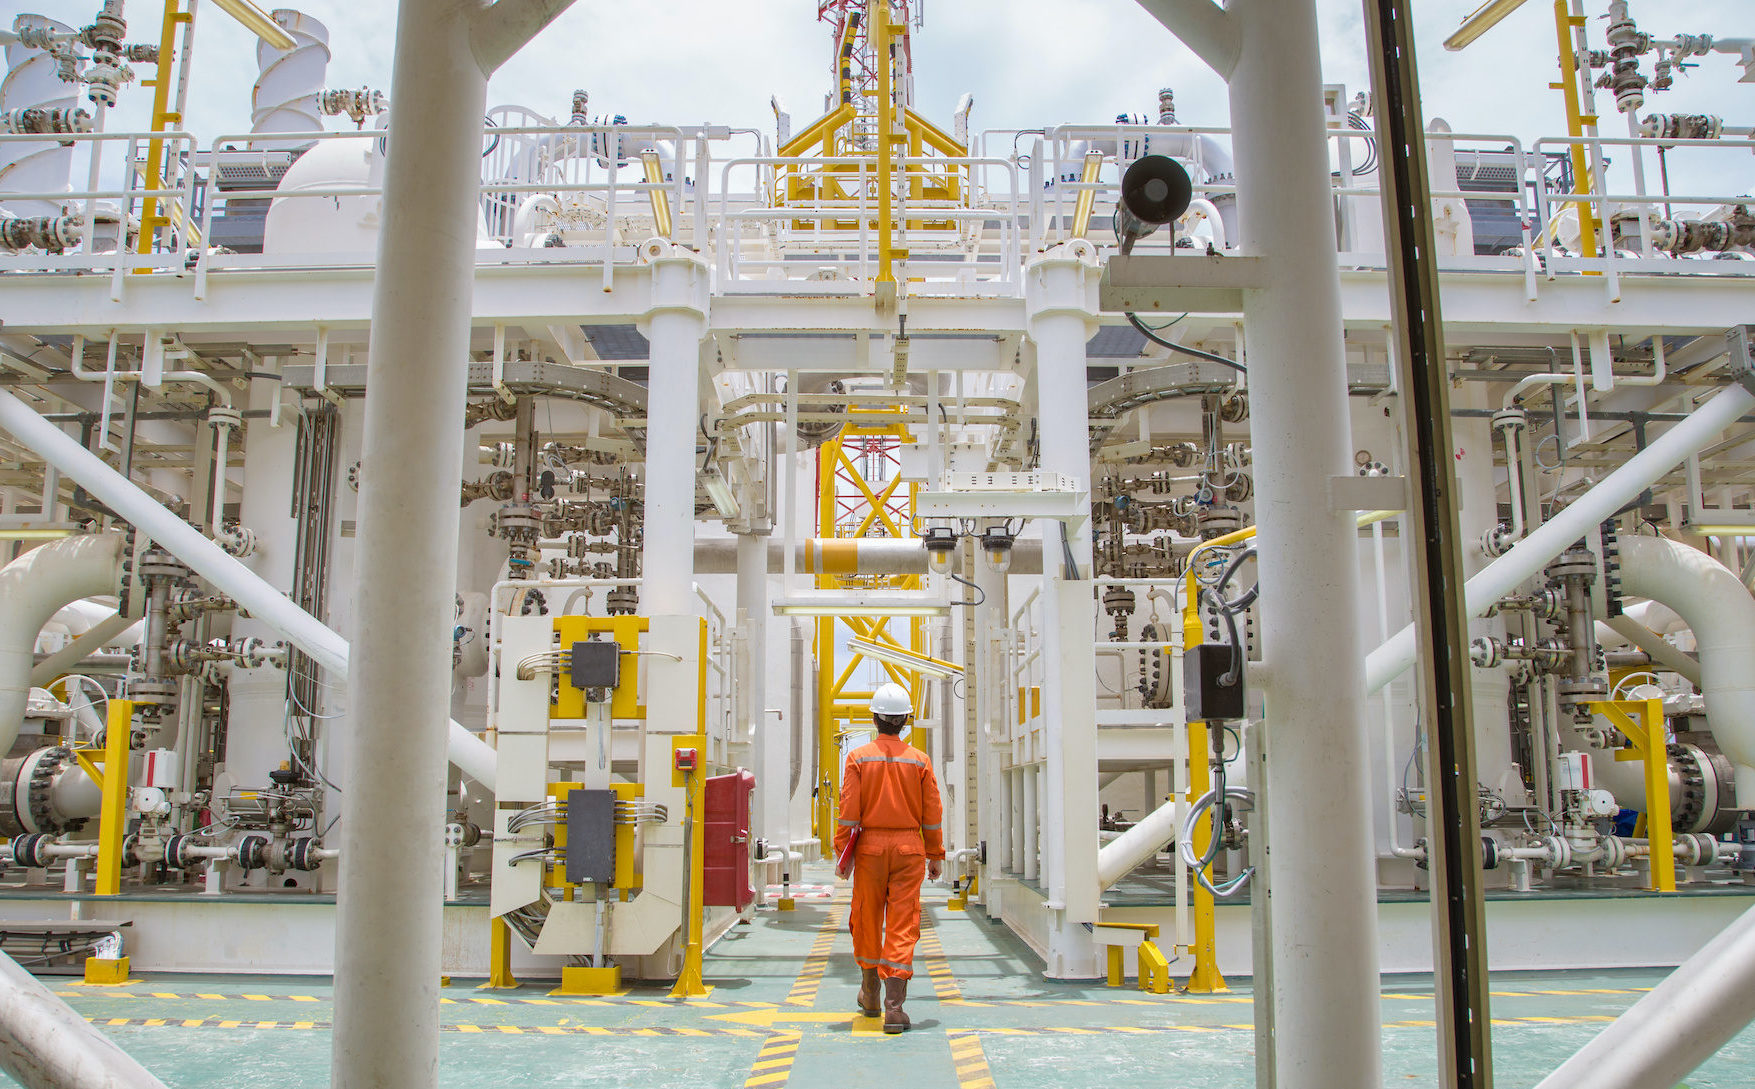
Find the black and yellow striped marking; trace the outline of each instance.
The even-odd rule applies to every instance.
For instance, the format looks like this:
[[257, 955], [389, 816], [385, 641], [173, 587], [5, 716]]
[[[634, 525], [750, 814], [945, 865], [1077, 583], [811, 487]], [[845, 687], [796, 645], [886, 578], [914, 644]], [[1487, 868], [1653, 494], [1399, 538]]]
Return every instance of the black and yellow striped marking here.
[[784, 1001], [785, 1005], [807, 1007], [815, 1006], [817, 993], [825, 973], [836, 936], [846, 921], [846, 907], [836, 906], [829, 911], [821, 924], [798, 976]]
[[948, 1030], [953, 1065], [958, 1083], [959, 1089], [993, 1089], [994, 1083], [979, 1035], [971, 1030]]
[[[626, 1027], [612, 1028], [584, 1025], [576, 1025], [442, 1024], [439, 1030], [444, 1033], [465, 1034], [537, 1035], [549, 1036], [576, 1035], [607, 1037], [677, 1038], [726, 1037], [760, 1038], [771, 1037], [772, 1033], [752, 1028], [724, 1027], [699, 1028], [689, 1027]], [[264, 1030], [330, 1030], [334, 1023], [326, 1020], [268, 1020], [228, 1019], [213, 1017], [193, 1019], [171, 1018], [119, 1018], [85, 1017], [86, 1022], [102, 1027], [197, 1028]]]
[[962, 999], [962, 993], [948, 962], [939, 936], [930, 914], [923, 911], [921, 933], [917, 945], [917, 951], [933, 984], [935, 995], [941, 1001], [958, 1001]]
[[[628, 1006], [655, 1008], [673, 1008], [677, 1001], [652, 998], [612, 997], [597, 998], [493, 997], [464, 995], [460, 997], [441, 996], [440, 1004], [489, 1006], [512, 1005], [609, 1007]], [[327, 997], [287, 994], [229, 994], [206, 992], [171, 993], [167, 992], [135, 992], [95, 989], [79, 991], [55, 991], [56, 996], [67, 998], [86, 998], [97, 997], [142, 1000], [195, 1000], [318, 1003], [332, 1000]], [[735, 1001], [719, 1002], [690, 999], [689, 1006], [697, 1008], [774, 1008], [776, 1003], [768, 1001]]]
[[746, 1089], [779, 1089], [786, 1084], [790, 1077], [792, 1066], [796, 1059], [802, 1036], [799, 1031], [787, 1031], [775, 1035], [763, 1044], [744, 1084]]

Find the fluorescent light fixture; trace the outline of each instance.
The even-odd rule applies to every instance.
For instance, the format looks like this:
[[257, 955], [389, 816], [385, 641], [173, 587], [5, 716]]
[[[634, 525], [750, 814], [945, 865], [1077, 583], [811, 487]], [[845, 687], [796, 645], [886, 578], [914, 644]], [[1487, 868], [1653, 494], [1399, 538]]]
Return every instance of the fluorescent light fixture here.
[[1685, 522], [1681, 528], [1686, 532], [1702, 536], [1720, 536], [1755, 537], [1755, 524], [1740, 524], [1706, 523], [1698, 524]]
[[905, 648], [863, 639], [855, 638], [848, 641], [847, 646], [856, 653], [905, 669], [936, 677], [945, 678], [963, 675], [963, 669], [956, 664], [914, 652]]
[[1525, 0], [1489, 0], [1477, 10], [1465, 18], [1461, 26], [1444, 41], [1444, 48], [1449, 51], [1460, 51], [1477, 39], [1522, 5]]
[[949, 604], [932, 600], [917, 592], [899, 591], [847, 591], [840, 593], [826, 593], [793, 596], [774, 603], [773, 610], [776, 615], [830, 617], [940, 616], [949, 615]]
[[0, 540], [43, 540], [63, 538], [72, 535], [73, 530], [66, 528], [36, 527], [20, 527], [18, 528], [0, 528]]
[[296, 47], [296, 41], [264, 11], [250, 0], [213, 0], [214, 4], [273, 48], [288, 52]]
[[711, 468], [700, 473], [701, 482], [719, 514], [726, 520], [735, 520], [741, 515], [741, 505], [734, 490], [728, 481], [715, 469]]
[[1682, 531], [1703, 536], [1755, 536], [1755, 510], [1725, 508], [1692, 510], [1679, 527]]

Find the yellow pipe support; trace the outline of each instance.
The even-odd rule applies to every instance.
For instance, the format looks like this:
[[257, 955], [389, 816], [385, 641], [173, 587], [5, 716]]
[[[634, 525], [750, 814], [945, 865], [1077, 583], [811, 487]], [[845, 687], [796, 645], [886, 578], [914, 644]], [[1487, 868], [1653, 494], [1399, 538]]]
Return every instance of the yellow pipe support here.
[[673, 226], [668, 193], [662, 186], [665, 180], [659, 155], [656, 151], [648, 150], [641, 153], [645, 180], [655, 187], [648, 191], [657, 235], [664, 238], [671, 237]]
[[512, 989], [519, 985], [512, 972], [511, 961], [512, 943], [510, 927], [503, 917], [496, 917], [490, 920], [490, 972], [486, 989]]
[[128, 769], [134, 702], [114, 698], [108, 705], [99, 823], [99, 846], [95, 869], [95, 894], [99, 896], [115, 896], [120, 894], [123, 845], [127, 816], [129, 781]]
[[[1574, 28], [1583, 24], [1584, 18], [1572, 16], [1570, 0], [1555, 0], [1554, 6], [1561, 81], [1557, 86], [1563, 92], [1569, 134], [1577, 140], [1587, 136], [1587, 117], [1582, 112], [1575, 49]], [[1586, 150], [1583, 144], [1574, 142], [1570, 149], [1574, 188], [1579, 195], [1592, 192], [1592, 179]], [[1596, 233], [1596, 216], [1590, 203], [1575, 202], [1579, 218], [1581, 245], [1585, 257], [1597, 256]], [[1595, 117], [1589, 117], [1588, 126], [1595, 129]]]
[[[1083, 188], [1078, 192], [1072, 224], [1071, 238], [1083, 238], [1087, 234], [1094, 204], [1095, 190], [1091, 188]], [[1104, 156], [1099, 153], [1091, 153], [1086, 155], [1080, 181], [1087, 186], [1097, 181]]]
[[1631, 743], [1632, 749], [1616, 751], [1614, 758], [1618, 761], [1642, 761], [1646, 794], [1645, 833], [1649, 841], [1650, 891], [1676, 892], [1671, 798], [1669, 790], [1668, 757], [1662, 700], [1596, 700], [1588, 705], [1593, 712], [1605, 715]]

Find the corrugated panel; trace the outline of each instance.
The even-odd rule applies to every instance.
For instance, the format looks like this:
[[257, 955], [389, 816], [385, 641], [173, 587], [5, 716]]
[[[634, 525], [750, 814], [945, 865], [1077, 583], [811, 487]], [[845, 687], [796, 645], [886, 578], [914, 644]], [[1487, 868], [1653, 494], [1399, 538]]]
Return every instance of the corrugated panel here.
[[1087, 356], [1094, 358], [1133, 358], [1139, 356], [1146, 343], [1145, 337], [1130, 326], [1104, 326], [1088, 341]]
[[599, 358], [606, 361], [638, 360], [643, 361], [649, 359], [649, 342], [633, 324], [616, 324], [612, 325], [581, 325], [581, 330], [590, 342]]

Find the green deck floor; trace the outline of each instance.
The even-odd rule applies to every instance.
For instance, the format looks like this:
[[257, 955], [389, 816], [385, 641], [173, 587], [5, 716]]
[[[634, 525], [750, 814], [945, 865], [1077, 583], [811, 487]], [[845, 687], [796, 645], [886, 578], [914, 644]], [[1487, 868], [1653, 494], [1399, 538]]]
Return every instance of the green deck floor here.
[[[930, 932], [919, 950], [910, 1005], [916, 1030], [900, 1038], [856, 1031], [851, 1009], [856, 976], [839, 902], [800, 899], [794, 913], [765, 912], [727, 935], [709, 954], [705, 974], [716, 989], [704, 1000], [670, 1003], [663, 988], [638, 988], [614, 999], [550, 998], [547, 985], [490, 992], [460, 980], [444, 991], [441, 1085], [458, 1089], [599, 1085], [717, 1089], [784, 1089], [788, 1086], [893, 1089], [905, 1069], [908, 1089], [1112, 1089], [1119, 1085], [1200, 1085], [1215, 1089], [1253, 1087], [1252, 1008], [1247, 986], [1217, 996], [1149, 996], [1136, 990], [1046, 983], [1027, 948], [980, 913], [948, 912], [942, 891], [928, 890]], [[50, 978], [51, 987], [175, 1089], [327, 1086], [333, 991], [326, 979], [170, 976], [137, 980], [121, 987], [88, 987]], [[1657, 971], [1496, 976], [1493, 1003], [1496, 1082], [1503, 1089], [1531, 1087], [1663, 976]], [[1436, 1085], [1430, 984], [1388, 979], [1382, 997], [1385, 1085], [1414, 1087]], [[1746, 1088], [1755, 1065], [1754, 1030], [1745, 1032], [1686, 1081], [1692, 1089]], [[820, 984], [813, 949], [830, 953]]]

